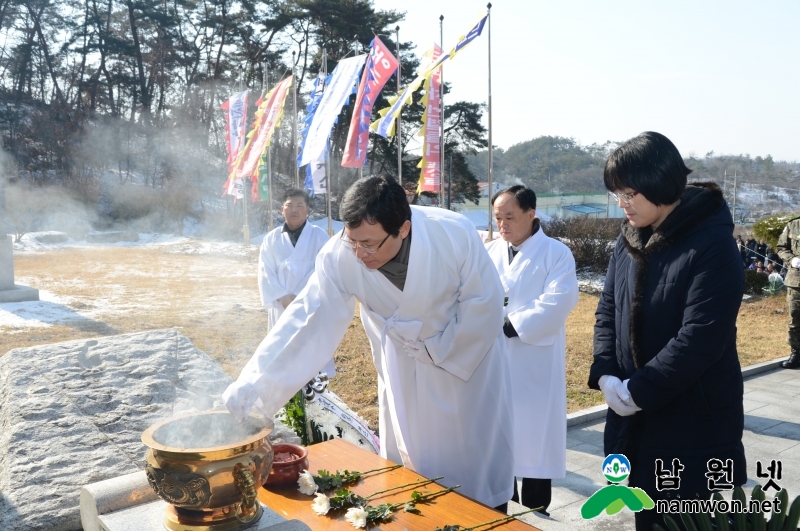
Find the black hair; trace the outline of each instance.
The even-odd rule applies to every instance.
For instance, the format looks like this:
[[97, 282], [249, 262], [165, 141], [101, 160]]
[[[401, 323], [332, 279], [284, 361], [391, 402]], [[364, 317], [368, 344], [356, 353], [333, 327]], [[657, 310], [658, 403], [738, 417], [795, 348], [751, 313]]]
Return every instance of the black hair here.
[[370, 223], [379, 223], [387, 233], [393, 236], [397, 237], [404, 222], [411, 219], [411, 210], [407, 201], [404, 188], [391, 176], [370, 176], [357, 180], [345, 193], [339, 208], [340, 218], [347, 228], [358, 228], [364, 220]]
[[283, 200], [284, 204], [288, 200], [293, 197], [302, 197], [304, 200], [307, 207], [310, 203], [310, 199], [307, 192], [301, 189], [291, 188], [284, 193]]
[[493, 205], [498, 197], [503, 194], [509, 194], [514, 196], [521, 209], [525, 212], [532, 209], [536, 210], [536, 202], [537, 200], [535, 192], [531, 189], [523, 185], [515, 185], [502, 190], [501, 190], [493, 195], [491, 199], [491, 205]]
[[666, 137], [659, 133], [648, 131], [628, 140], [614, 150], [606, 161], [603, 180], [606, 188], [612, 192], [630, 188], [640, 193], [649, 201], [655, 205], [670, 205], [679, 200], [687, 184], [687, 177], [692, 171], [685, 164], [675, 145]]

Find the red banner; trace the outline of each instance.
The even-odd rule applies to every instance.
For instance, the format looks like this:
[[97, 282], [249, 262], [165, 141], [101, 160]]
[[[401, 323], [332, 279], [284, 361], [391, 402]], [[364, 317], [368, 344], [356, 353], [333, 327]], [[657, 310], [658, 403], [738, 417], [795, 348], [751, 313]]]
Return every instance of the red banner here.
[[369, 128], [373, 106], [385, 84], [398, 67], [398, 61], [377, 36], [372, 41], [370, 54], [359, 85], [356, 101], [341, 164], [344, 167], [361, 167], [365, 165], [369, 139]]
[[[440, 107], [441, 101], [441, 67], [436, 69], [426, 81], [425, 86], [426, 93], [423, 100], [426, 109], [422, 119], [424, 126], [420, 132], [424, 136], [423, 147], [423, 156], [419, 165], [421, 172], [419, 190], [438, 193], [440, 189], [441, 175], [440, 163], [441, 159], [441, 139], [440, 135], [441, 117]], [[441, 48], [435, 44], [431, 61], [436, 61], [442, 54]]]

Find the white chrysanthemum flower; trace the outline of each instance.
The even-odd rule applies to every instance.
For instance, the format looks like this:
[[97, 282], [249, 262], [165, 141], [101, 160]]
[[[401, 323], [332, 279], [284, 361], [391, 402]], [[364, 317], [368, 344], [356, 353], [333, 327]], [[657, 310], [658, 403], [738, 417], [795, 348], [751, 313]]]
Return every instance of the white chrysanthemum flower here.
[[365, 528], [367, 521], [367, 511], [360, 507], [354, 507], [347, 510], [345, 517], [348, 522], [356, 528]]
[[318, 402], [315, 401], [311, 402], [306, 402], [306, 412], [307, 416], [312, 416], [319, 415], [324, 409]]
[[339, 437], [339, 433], [337, 427], [335, 423], [326, 423], [321, 427], [321, 431], [328, 434], [328, 439], [337, 438]]
[[299, 488], [298, 490], [303, 494], [308, 495], [314, 495], [317, 490], [317, 486], [314, 480], [312, 475], [305, 469], [299, 476], [297, 481]]
[[325, 494], [321, 493], [317, 493], [315, 499], [312, 504], [312, 509], [317, 515], [321, 516], [325, 515], [329, 512], [330, 508], [330, 500]]
[[343, 439], [350, 443], [360, 447], [365, 447], [364, 443], [361, 438], [360, 434], [355, 430], [349, 427], [343, 429]]

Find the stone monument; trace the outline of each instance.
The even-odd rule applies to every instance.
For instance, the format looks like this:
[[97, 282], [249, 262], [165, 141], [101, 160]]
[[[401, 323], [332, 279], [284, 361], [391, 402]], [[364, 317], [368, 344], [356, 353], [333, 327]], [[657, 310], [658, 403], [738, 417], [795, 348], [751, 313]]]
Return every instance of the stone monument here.
[[13, 250], [13, 244], [11, 235], [3, 234], [0, 238], [0, 303], [31, 301], [39, 301], [39, 290], [37, 289], [15, 284], [14, 279]]

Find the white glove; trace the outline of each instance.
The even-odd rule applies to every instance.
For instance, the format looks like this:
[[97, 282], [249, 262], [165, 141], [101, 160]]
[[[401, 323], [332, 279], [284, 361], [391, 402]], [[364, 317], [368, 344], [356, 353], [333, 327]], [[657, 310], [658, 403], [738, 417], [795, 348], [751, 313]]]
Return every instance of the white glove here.
[[403, 343], [403, 347], [407, 355], [408, 355], [423, 363], [432, 364], [433, 362], [422, 339], [415, 341], [406, 341]]
[[608, 406], [616, 413], [621, 416], [629, 416], [640, 410], [633, 402], [631, 397], [626, 387], [619, 378], [609, 375], [604, 375], [600, 377], [598, 384], [603, 393]]
[[791, 267], [794, 268], [800, 268], [800, 257], [793, 257], [791, 261]]
[[237, 380], [230, 384], [222, 395], [222, 400], [229, 411], [239, 422], [243, 422], [248, 416], [250, 410], [255, 403], [259, 396], [255, 388], [250, 383], [242, 383]]
[[627, 379], [622, 382], [625, 392], [628, 393], [628, 400], [623, 400], [624, 403], [629, 406], [633, 407], [637, 410], [635, 411], [639, 411], [642, 409], [636, 405], [632, 398], [632, 396], [628, 390], [628, 383], [631, 379]]

